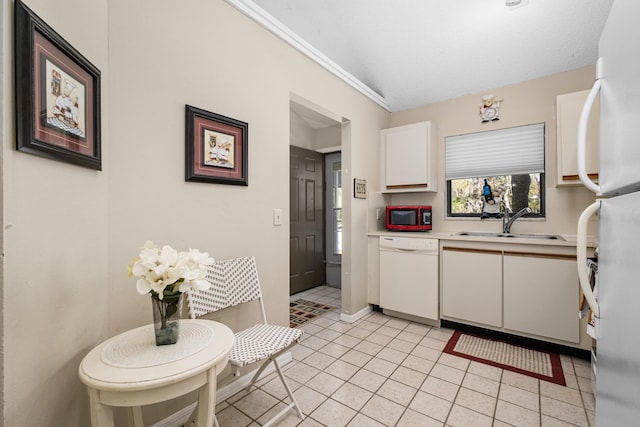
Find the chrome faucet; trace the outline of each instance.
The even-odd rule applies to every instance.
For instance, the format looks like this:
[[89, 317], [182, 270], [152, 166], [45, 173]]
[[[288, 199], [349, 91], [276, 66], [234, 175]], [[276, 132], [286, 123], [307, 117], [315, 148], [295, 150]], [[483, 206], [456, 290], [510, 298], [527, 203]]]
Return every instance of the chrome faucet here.
[[512, 212], [504, 205], [503, 222], [503, 234], [506, 234], [510, 233], [510, 229], [512, 225], [517, 219], [526, 214], [533, 211], [528, 207], [523, 208], [511, 216], [511, 218], [509, 214]]

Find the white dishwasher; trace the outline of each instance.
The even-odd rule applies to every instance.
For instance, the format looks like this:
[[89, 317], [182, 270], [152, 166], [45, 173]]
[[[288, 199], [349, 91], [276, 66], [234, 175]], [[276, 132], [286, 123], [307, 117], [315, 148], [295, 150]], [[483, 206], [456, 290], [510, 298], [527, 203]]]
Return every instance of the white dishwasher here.
[[380, 236], [380, 306], [384, 309], [435, 320], [439, 319], [438, 307], [439, 303], [438, 293], [439, 289], [438, 260], [438, 240], [432, 238], [412, 237]]

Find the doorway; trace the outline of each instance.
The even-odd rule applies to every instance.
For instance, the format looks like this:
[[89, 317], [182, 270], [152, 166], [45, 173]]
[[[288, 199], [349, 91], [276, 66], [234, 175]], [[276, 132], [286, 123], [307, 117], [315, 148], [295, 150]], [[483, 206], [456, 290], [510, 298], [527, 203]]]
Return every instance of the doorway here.
[[343, 241], [342, 202], [342, 176], [341, 145], [343, 129], [341, 119], [317, 106], [306, 101], [299, 97], [293, 95], [290, 104], [290, 295], [319, 286], [325, 285], [335, 288], [341, 288], [341, 264]]

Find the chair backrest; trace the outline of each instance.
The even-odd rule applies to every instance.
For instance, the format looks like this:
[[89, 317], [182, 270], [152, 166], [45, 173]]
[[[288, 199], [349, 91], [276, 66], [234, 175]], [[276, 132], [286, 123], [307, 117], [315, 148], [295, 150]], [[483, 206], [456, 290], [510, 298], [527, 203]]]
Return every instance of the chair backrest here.
[[226, 308], [259, 299], [264, 318], [264, 311], [255, 258], [251, 256], [219, 261], [215, 261], [209, 268], [206, 278], [211, 284], [210, 289], [202, 291], [193, 290], [187, 291], [187, 298], [189, 309], [189, 317], [194, 318]]

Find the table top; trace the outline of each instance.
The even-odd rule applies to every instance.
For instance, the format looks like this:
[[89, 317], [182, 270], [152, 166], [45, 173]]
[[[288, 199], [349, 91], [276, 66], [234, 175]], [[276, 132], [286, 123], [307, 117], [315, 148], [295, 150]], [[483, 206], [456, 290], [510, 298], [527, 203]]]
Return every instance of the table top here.
[[191, 377], [207, 370], [221, 362], [225, 363], [234, 342], [233, 332], [226, 326], [218, 322], [201, 319], [181, 319], [178, 343], [172, 345], [156, 346], [153, 325], [149, 324], [123, 333], [104, 341], [89, 352], [80, 364], [79, 375], [82, 382], [88, 386], [103, 390], [141, 390], [179, 381]]

